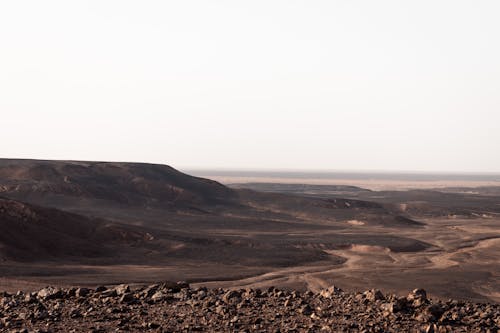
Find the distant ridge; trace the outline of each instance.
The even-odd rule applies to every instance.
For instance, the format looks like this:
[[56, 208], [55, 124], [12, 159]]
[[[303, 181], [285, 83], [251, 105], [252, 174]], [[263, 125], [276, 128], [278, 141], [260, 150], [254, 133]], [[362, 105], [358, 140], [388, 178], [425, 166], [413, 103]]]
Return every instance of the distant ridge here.
[[500, 172], [496, 173], [452, 172], [419, 172], [403, 171], [399, 172], [381, 171], [295, 171], [285, 170], [281, 171], [273, 170], [246, 170], [186, 169], [187, 172], [194, 175], [202, 175], [206, 177], [246, 177], [251, 178], [255, 177], [264, 178], [285, 178], [308, 179], [340, 179], [363, 180], [371, 179], [380, 180], [401, 180], [424, 181], [434, 181], [445, 180], [450, 181], [454, 180], [475, 181], [485, 181], [500, 182]]
[[214, 181], [187, 175], [167, 165], [140, 163], [108, 162], [57, 161], [37, 160], [0, 159], [0, 195], [7, 195], [12, 197], [35, 202], [43, 197], [43, 204], [52, 197], [55, 201], [61, 197], [85, 198], [111, 201], [122, 204], [139, 206], [155, 205], [185, 207], [202, 204], [212, 204], [229, 201], [234, 194], [232, 190]]

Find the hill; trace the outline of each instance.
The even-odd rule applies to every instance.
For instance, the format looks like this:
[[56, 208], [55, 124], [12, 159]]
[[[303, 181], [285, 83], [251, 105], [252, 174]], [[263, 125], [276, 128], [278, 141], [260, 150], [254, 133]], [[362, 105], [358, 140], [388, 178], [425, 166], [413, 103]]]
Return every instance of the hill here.
[[[351, 290], [375, 287], [395, 292], [421, 286], [438, 296], [482, 300], [497, 299], [499, 276], [492, 269], [499, 260], [493, 254], [500, 249], [494, 204], [499, 201], [491, 194], [458, 201], [460, 194], [434, 191], [379, 192], [346, 186], [327, 186], [251, 184], [252, 190], [244, 187], [229, 188], [217, 182], [187, 175], [168, 166], [138, 163], [20, 160], [0, 159], [0, 287], [22, 289], [48, 283], [59, 285], [83, 284], [92, 285], [123, 282], [146, 283], [164, 280], [183, 280], [211, 287], [264, 287], [275, 286], [316, 291], [333, 282]], [[469, 201], [473, 210], [462, 219], [447, 217], [450, 212], [463, 212]]]
[[142, 163], [55, 161], [22, 160], [0, 159], [0, 193], [30, 201], [41, 201], [49, 204], [51, 199], [55, 201], [62, 197], [77, 199], [102, 200], [130, 206], [151, 206], [160, 205], [164, 208], [188, 208], [194, 205], [210, 205], [230, 201], [234, 194], [232, 190], [214, 181], [190, 176], [182, 173], [168, 166]]

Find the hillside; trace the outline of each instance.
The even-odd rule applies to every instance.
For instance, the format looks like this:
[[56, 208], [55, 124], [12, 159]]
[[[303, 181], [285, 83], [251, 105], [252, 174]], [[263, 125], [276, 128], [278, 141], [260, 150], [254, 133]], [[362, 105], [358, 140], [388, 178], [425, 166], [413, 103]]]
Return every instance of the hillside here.
[[333, 282], [351, 291], [375, 287], [393, 292], [423, 287], [440, 297], [453, 297], [472, 300], [497, 300], [500, 277], [492, 267], [497, 267], [497, 252], [500, 248], [494, 196], [475, 196], [473, 210], [462, 218], [449, 218], [449, 212], [463, 212], [464, 200], [456, 202], [457, 194], [440, 194], [435, 190], [427, 197], [423, 191], [389, 192], [368, 191], [350, 186], [285, 186], [275, 185], [264, 184], [265, 192], [258, 191], [260, 184], [249, 184], [254, 189], [228, 187], [213, 181], [186, 175], [168, 166], [137, 163], [20, 160], [0, 160], [0, 288], [26, 288], [49, 283], [59, 285], [134, 282], [140, 283], [164, 280], [184, 280], [210, 287], [241, 287], [264, 288], [271, 286], [317, 291]]
[[164, 208], [188, 208], [195, 205], [211, 205], [223, 202], [228, 203], [234, 195], [233, 191], [214, 181], [190, 176], [182, 173], [168, 166], [141, 163], [55, 161], [18, 160], [0, 159], [0, 193], [13, 197], [21, 198], [25, 200], [48, 202], [62, 198], [77, 199], [102, 200], [130, 206], [154, 206], [160, 205]]

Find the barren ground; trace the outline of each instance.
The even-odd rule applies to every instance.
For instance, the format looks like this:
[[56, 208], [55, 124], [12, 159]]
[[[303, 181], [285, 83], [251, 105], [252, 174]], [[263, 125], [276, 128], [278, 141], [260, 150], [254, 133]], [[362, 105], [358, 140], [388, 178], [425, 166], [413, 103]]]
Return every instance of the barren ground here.
[[[42, 167], [25, 162], [6, 162], [8, 167], [0, 168], [0, 196], [16, 202], [3, 201], [8, 213], [11, 205], [23, 207], [22, 223], [9, 222], [9, 233], [19, 226], [16, 236], [27, 245], [21, 248], [4, 236], [0, 241], [0, 290], [35, 290], [47, 285], [70, 286], [112, 285], [122, 283], [138, 284], [185, 280], [195, 287], [254, 288], [276, 287], [317, 291], [334, 284], [347, 291], [359, 291], [374, 288], [402, 295], [415, 288], [425, 288], [432, 297], [443, 299], [451, 298], [487, 302], [500, 302], [500, 187], [471, 187], [470, 181], [445, 183], [440, 189], [424, 190], [429, 184], [420, 184], [417, 190], [408, 190], [405, 181], [399, 183], [378, 181], [375, 191], [359, 187], [302, 185], [296, 180], [288, 184], [268, 183], [231, 184], [232, 191], [218, 184], [179, 174], [173, 169], [163, 170], [161, 166], [79, 163], [76, 174], [74, 162], [48, 162]], [[62, 225], [53, 221], [70, 221], [87, 233], [83, 244], [68, 255], [60, 241], [69, 235], [74, 236], [73, 227], [58, 229]], [[42, 233], [48, 238], [37, 245], [37, 253], [30, 253], [28, 245], [40, 239], [25, 237]], [[94, 244], [93, 257], [85, 256], [85, 244]], [[99, 227], [88, 230], [83, 227], [90, 223]], [[169, 183], [167, 192], [158, 184]], [[214, 190], [219, 197], [215, 200], [211, 196]], [[50, 236], [54, 229], [60, 237]]]

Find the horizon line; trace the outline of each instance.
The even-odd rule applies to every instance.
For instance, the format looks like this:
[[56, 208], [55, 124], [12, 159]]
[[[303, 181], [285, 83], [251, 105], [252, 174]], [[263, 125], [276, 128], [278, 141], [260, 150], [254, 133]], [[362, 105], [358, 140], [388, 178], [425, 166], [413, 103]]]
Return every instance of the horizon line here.
[[495, 175], [500, 176], [500, 171], [454, 171], [432, 170], [401, 170], [379, 169], [319, 169], [312, 168], [308, 169], [280, 168], [248, 168], [226, 167], [189, 167], [175, 167], [184, 171], [218, 173], [229, 172], [227, 173], [240, 172], [265, 173], [285, 173], [293, 174], [291, 173], [326, 174], [376, 174], [389, 174], [412, 175], [412, 174], [419, 175]]
[[0, 160], [18, 160], [48, 162], [77, 162], [100, 163], [129, 163], [148, 164], [165, 165], [184, 172], [202, 172], [213, 173], [230, 172], [228, 173], [239, 172], [268, 173], [289, 173], [328, 174], [326, 173], [335, 174], [378, 174], [385, 175], [389, 174], [410, 175], [479, 175], [500, 176], [500, 171], [468, 171], [430, 170], [423, 170], [379, 169], [341, 169], [319, 168], [302, 168], [250, 167], [194, 166], [184, 166], [166, 162], [154, 161], [150, 161], [124, 160], [126, 159], [114, 160], [84, 159], [62, 158], [41, 158], [9, 157], [0, 157]]

